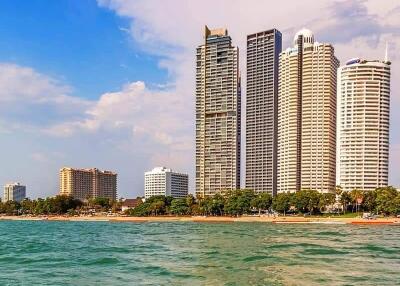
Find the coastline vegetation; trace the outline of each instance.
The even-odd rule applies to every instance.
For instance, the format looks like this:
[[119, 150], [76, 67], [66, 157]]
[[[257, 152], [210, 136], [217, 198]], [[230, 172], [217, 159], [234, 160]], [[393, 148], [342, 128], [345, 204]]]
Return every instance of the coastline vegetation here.
[[[128, 209], [125, 214], [131, 216], [157, 216], [164, 215], [185, 216], [190, 215], [213, 216], [222, 216], [261, 215], [262, 213], [286, 215], [330, 215], [353, 216], [362, 212], [366, 212], [389, 216], [400, 214], [400, 193], [394, 187], [379, 188], [373, 191], [354, 190], [350, 192], [344, 192], [338, 186], [335, 193], [320, 193], [314, 190], [304, 190], [294, 193], [280, 193], [274, 197], [267, 193], [259, 193], [246, 189], [242, 189], [220, 193], [210, 197], [196, 198], [192, 195], [178, 199], [162, 196], [153, 196], [132, 209]], [[98, 212], [121, 213], [122, 201], [112, 201], [106, 198], [100, 198], [90, 199], [85, 202], [66, 196], [58, 195], [58, 196], [34, 200], [26, 199], [19, 203], [12, 201], [0, 203], [0, 214], [13, 215], [86, 215]]]
[[226, 216], [238, 216], [248, 214], [259, 214], [263, 213], [276, 214], [312, 215], [333, 214], [345, 216], [349, 213], [367, 212], [384, 215], [395, 215], [400, 214], [400, 193], [392, 187], [380, 188], [373, 191], [365, 191], [355, 190], [351, 192], [344, 192], [338, 187], [335, 193], [320, 193], [314, 190], [304, 190], [294, 193], [280, 193], [273, 197], [267, 193], [255, 193], [254, 191], [244, 189], [226, 192], [209, 197], [195, 199], [191, 194], [185, 198], [179, 199], [173, 199], [172, 197], [156, 196], [152, 197], [135, 208], [128, 211], [128, 215], [135, 216], [180, 215]]

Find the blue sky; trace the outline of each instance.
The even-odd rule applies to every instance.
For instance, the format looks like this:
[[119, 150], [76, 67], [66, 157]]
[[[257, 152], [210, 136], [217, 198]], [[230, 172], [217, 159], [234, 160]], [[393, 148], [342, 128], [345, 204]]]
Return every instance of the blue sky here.
[[167, 75], [166, 71], [158, 68], [159, 57], [153, 55], [149, 55], [139, 49], [126, 31], [129, 27], [129, 19], [117, 16], [114, 12], [99, 7], [96, 1], [88, 0], [73, 1], [69, 0], [48, 1], [38, 0], [27, 1], [17, 0], [6, 0], [0, 2], [0, 62], [12, 62], [22, 66], [29, 66], [60, 80], [74, 87], [74, 95], [91, 99], [97, 98], [99, 94], [111, 90], [117, 90], [123, 84], [130, 81], [143, 80], [149, 83], [161, 83], [166, 81]]
[[133, 197], [143, 194], [143, 173], [158, 165], [189, 173], [191, 192], [194, 186], [194, 126], [195, 48], [202, 43], [204, 25], [227, 28], [235, 45], [239, 46], [243, 92], [245, 96], [245, 40], [247, 34], [273, 28], [279, 29], [283, 34], [283, 48], [291, 47], [294, 34], [303, 27], [311, 29], [317, 41], [333, 43], [338, 58], [343, 63], [350, 58], [383, 59], [386, 42], [389, 42], [389, 56], [392, 62], [391, 131], [390, 162], [390, 184], [400, 187], [400, 134], [397, 129], [400, 115], [396, 110], [400, 107], [398, 91], [400, 87], [400, 3], [396, 0], [351, 0], [347, 1], [311, 0], [281, 2], [277, 7], [276, 1], [240, 0], [205, 0], [201, 1], [177, 0], [56, 0], [1, 0], [0, 5], [0, 185], [15, 180], [27, 185], [28, 196], [32, 198], [54, 195], [58, 192], [58, 171], [62, 166], [81, 167], [96, 167], [118, 172], [118, 194], [123, 197]]

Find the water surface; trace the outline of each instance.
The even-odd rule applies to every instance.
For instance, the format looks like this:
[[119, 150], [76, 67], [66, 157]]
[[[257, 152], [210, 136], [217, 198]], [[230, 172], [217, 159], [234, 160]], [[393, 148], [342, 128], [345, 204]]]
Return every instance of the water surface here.
[[400, 226], [309, 225], [280, 225], [264, 223], [221, 223], [159, 222], [137, 223], [21, 221], [0, 221], [0, 285], [151, 285], [357, 285], [400, 285]]

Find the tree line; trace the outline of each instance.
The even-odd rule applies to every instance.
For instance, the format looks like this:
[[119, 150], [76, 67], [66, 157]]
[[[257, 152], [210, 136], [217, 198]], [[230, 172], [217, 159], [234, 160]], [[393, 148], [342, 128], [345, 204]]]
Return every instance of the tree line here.
[[[386, 215], [400, 215], [400, 193], [394, 187], [379, 188], [373, 191], [354, 190], [350, 192], [344, 192], [338, 186], [335, 193], [320, 193], [314, 190], [303, 190], [293, 193], [280, 193], [273, 197], [268, 193], [257, 193], [251, 190], [242, 189], [218, 193], [213, 196], [202, 198], [196, 198], [192, 195], [178, 199], [167, 196], [153, 196], [133, 209], [127, 210], [126, 215], [137, 216], [178, 215], [234, 216], [238, 216], [246, 214], [261, 214], [262, 212], [277, 213], [285, 215], [289, 213], [300, 214], [314, 214], [340, 212], [369, 212]], [[39, 215], [88, 214], [94, 211], [111, 212], [121, 212], [122, 201], [113, 201], [106, 198], [100, 198], [90, 199], [84, 202], [69, 196], [58, 195], [58, 196], [34, 200], [26, 199], [19, 203], [12, 201], [0, 203], [0, 214], [15, 215]]]
[[120, 202], [116, 202], [106, 198], [100, 198], [90, 199], [85, 202], [75, 199], [72, 196], [58, 195], [53, 197], [48, 197], [44, 199], [40, 198], [33, 200], [27, 198], [20, 202], [10, 201], [0, 203], [0, 214], [15, 215], [61, 215], [68, 214], [72, 215], [82, 213], [88, 213], [92, 210], [99, 211], [103, 211], [116, 210], [120, 209]]
[[334, 193], [320, 193], [315, 190], [302, 190], [298, 192], [290, 193], [280, 193], [273, 197], [268, 193], [257, 193], [251, 190], [242, 189], [220, 193], [209, 197], [195, 199], [191, 194], [185, 198], [175, 199], [171, 197], [159, 196], [155, 196], [150, 198], [135, 208], [129, 211], [128, 214], [133, 216], [170, 215], [182, 215], [239, 216], [245, 214], [251, 214], [265, 212], [275, 212], [285, 215], [288, 213], [305, 214], [307, 213], [311, 215], [326, 212], [358, 212], [363, 211], [386, 215], [393, 215], [400, 214], [400, 193], [392, 187], [383, 188], [379, 188], [373, 191], [365, 191], [355, 190], [351, 192], [343, 192], [339, 186]]

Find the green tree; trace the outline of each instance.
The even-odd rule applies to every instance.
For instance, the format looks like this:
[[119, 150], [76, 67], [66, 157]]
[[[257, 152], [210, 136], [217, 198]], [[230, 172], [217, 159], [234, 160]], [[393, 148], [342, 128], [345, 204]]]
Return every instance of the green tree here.
[[356, 210], [357, 213], [359, 209], [359, 205], [362, 203], [363, 199], [363, 191], [358, 189], [355, 189], [351, 191], [350, 194], [352, 205], [352, 211]]
[[196, 200], [194, 196], [191, 194], [190, 194], [186, 196], [185, 201], [186, 199], [186, 205], [190, 208], [188, 209], [192, 209], [192, 207], [196, 204]]
[[111, 207], [112, 203], [110, 199], [108, 198], [102, 197], [99, 197], [95, 198], [89, 199], [89, 205], [91, 205], [93, 207], [98, 207], [104, 210], [108, 210]]
[[293, 203], [296, 208], [296, 210], [302, 213], [306, 213], [309, 212], [312, 214], [317, 210], [319, 210], [319, 206], [320, 196], [319, 192], [315, 190], [311, 190], [305, 189], [299, 191], [295, 193], [293, 199]]
[[224, 213], [225, 200], [223, 196], [219, 193], [218, 193], [211, 197], [210, 197], [208, 201], [207, 200], [208, 205], [208, 209], [210, 213], [210, 214], [222, 216]]
[[133, 216], [138, 216], [140, 217], [147, 216], [151, 215], [150, 204], [146, 202], [139, 204], [138, 206], [133, 209], [129, 209], [127, 212], [128, 215]]
[[375, 190], [371, 190], [373, 191], [364, 191], [363, 194], [363, 199], [362, 206], [363, 210], [371, 212], [375, 210], [376, 210], [376, 205], [377, 191]]
[[338, 184], [335, 188], [335, 195], [339, 196], [340, 197], [341, 193], [342, 195], [343, 190], [341, 186], [339, 185]]
[[393, 199], [393, 203], [392, 214], [395, 215], [399, 215], [400, 213], [400, 191], [394, 200]]
[[267, 210], [271, 207], [272, 203], [272, 197], [269, 193], [265, 192], [261, 192], [255, 196], [251, 201], [251, 207], [256, 208], [258, 211], [260, 217], [262, 209], [263, 210]]
[[22, 201], [21, 200], [20, 206], [22, 215], [23, 214], [33, 214], [34, 212], [35, 201], [30, 200], [30, 199], [27, 198]]
[[242, 190], [238, 189], [240, 190], [236, 190], [228, 192], [227, 191], [227, 196], [224, 208], [225, 213], [226, 213], [233, 216], [237, 216], [242, 215], [248, 213], [250, 213], [251, 209], [251, 202], [255, 196], [255, 195], [254, 191], [246, 189]]
[[377, 194], [376, 199], [376, 209], [378, 213], [382, 213], [386, 215], [393, 214], [395, 214], [397, 210], [398, 206], [396, 206], [397, 199], [398, 193], [396, 189], [392, 187], [387, 187], [383, 188], [379, 188], [376, 190]]
[[324, 194], [320, 194], [319, 206], [320, 210], [326, 210], [327, 208], [328, 207], [334, 205], [336, 200], [336, 194], [334, 193], [322, 193]]
[[185, 198], [181, 198], [183, 199], [174, 199], [171, 203], [171, 205], [170, 210], [172, 214], [177, 215], [187, 215], [189, 211], [189, 206], [188, 208], [187, 202]]
[[272, 205], [273, 210], [284, 214], [285, 216], [287, 211], [288, 212], [291, 206], [292, 196], [292, 194], [288, 192], [287, 193], [283, 192], [285, 193], [279, 193], [273, 198]]
[[0, 204], [0, 213], [3, 213], [7, 215], [18, 215], [18, 211], [20, 207], [19, 203], [14, 201], [9, 201], [1, 203]]
[[340, 203], [342, 204], [343, 208], [343, 213], [345, 213], [347, 211], [348, 207], [352, 200], [350, 195], [349, 192], [345, 191], [344, 190], [341, 194], [340, 199]]
[[165, 213], [166, 207], [166, 205], [164, 201], [158, 200], [151, 203], [150, 208], [152, 212], [155, 216]]

